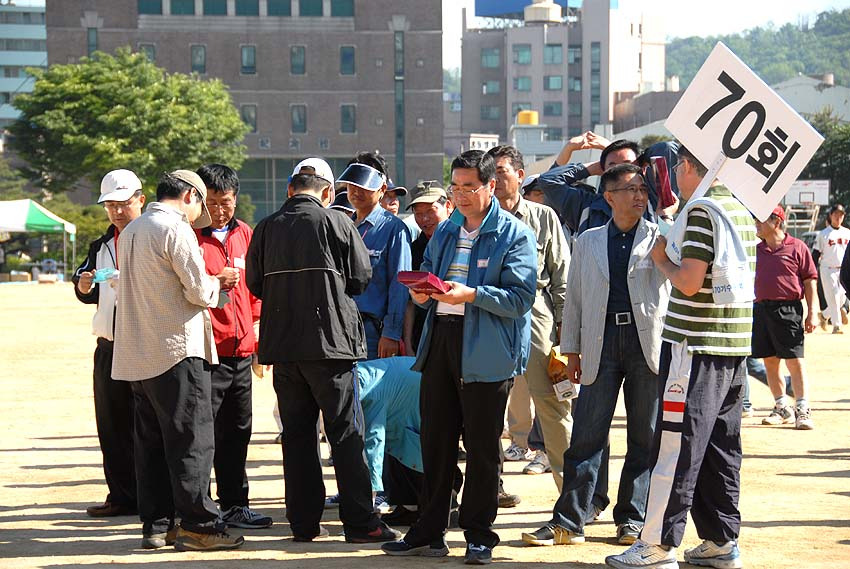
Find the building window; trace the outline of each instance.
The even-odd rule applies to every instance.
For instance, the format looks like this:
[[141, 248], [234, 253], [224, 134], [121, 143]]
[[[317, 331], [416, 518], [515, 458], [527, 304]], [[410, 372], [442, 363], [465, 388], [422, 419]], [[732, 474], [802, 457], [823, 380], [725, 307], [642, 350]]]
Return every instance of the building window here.
[[520, 65], [526, 65], [531, 64], [532, 57], [531, 56], [531, 44], [515, 44], [513, 47], [513, 63]]
[[582, 103], [579, 101], [575, 101], [573, 102], [569, 102], [568, 107], [569, 117], [580, 117], [582, 113]]
[[140, 15], [145, 14], [151, 14], [162, 15], [162, 0], [138, 0], [137, 7], [138, 5], [138, 12]]
[[257, 106], [253, 104], [248, 105], [241, 105], [240, 112], [242, 120], [250, 129], [251, 133], [257, 133]]
[[568, 82], [568, 91], [581, 92], [581, 78], [573, 77], [569, 77]]
[[600, 42], [591, 42], [591, 71], [600, 71], [601, 67], [601, 46]]
[[600, 111], [601, 109], [600, 100], [595, 98], [591, 100], [591, 122], [597, 125], [600, 121]]
[[305, 46], [291, 46], [290, 51], [290, 73], [293, 75], [304, 75], [306, 72], [306, 50]]
[[291, 0], [267, 0], [267, 14], [270, 16], [291, 16]]
[[[0, 51], [46, 51], [46, 40], [22, 39], [6, 39], [0, 38]], [[90, 45], [93, 38], [94, 41], [94, 49], [97, 49], [97, 28], [90, 28], [88, 34], [88, 38]], [[92, 38], [92, 30], [94, 32]]]
[[563, 60], [563, 53], [562, 44], [546, 44], [544, 47], [544, 64], [562, 64]]
[[582, 53], [582, 49], [580, 45], [570, 45], [568, 48], [568, 64], [577, 64], [581, 63]]
[[259, 0], [236, 0], [235, 5], [235, 15], [240, 16], [259, 16]]
[[354, 0], [331, 0], [331, 17], [354, 17]]
[[203, 11], [204, 15], [225, 16], [227, 15], [227, 0], [203, 0]]
[[298, 105], [291, 105], [290, 109], [291, 119], [291, 133], [307, 133], [307, 105], [296, 104]]
[[143, 53], [150, 62], [155, 62], [156, 53], [155, 52], [155, 46], [152, 44], [147, 43], [143, 44], [139, 44], [139, 52]]
[[356, 133], [356, 106], [352, 104], [344, 104], [340, 106], [340, 133]]
[[545, 138], [550, 141], [559, 141], [563, 139], [563, 129], [560, 127], [547, 127], [544, 131]]
[[501, 115], [500, 111], [500, 107], [496, 105], [481, 105], [481, 120], [499, 120]]
[[600, 97], [600, 72], [592, 72], [591, 75], [591, 96]]
[[300, 16], [323, 16], [323, 0], [300, 0]]
[[488, 80], [482, 84], [482, 94], [485, 95], [498, 94], [500, 91], [500, 81], [496, 80]]
[[543, 108], [543, 112], [544, 116], [562, 116], [563, 112], [562, 106], [563, 108], [562, 102], [558, 101], [556, 102], [544, 102]]
[[562, 90], [563, 86], [563, 77], [560, 75], [552, 75], [550, 76], [544, 76], [544, 90], [552, 91], [553, 90]]
[[483, 48], [481, 51], [481, 68], [498, 68], [500, 65], [500, 48]]
[[531, 91], [532, 85], [532, 81], [530, 76], [521, 76], [513, 78], [513, 85], [515, 91]]
[[355, 46], [340, 46], [340, 75], [355, 75]]
[[518, 102], [512, 104], [512, 118], [516, 118], [519, 112], [525, 110], [531, 110], [532, 106], [530, 102]]
[[98, 28], [87, 28], [87, 52], [89, 56], [98, 49]]
[[194, 0], [171, 0], [171, 15], [195, 15], [195, 4]]
[[205, 46], [199, 45], [191, 45], [191, 71], [201, 74], [206, 74], [206, 55]]
[[240, 72], [243, 74], [256, 74], [256, 46], [241, 46], [241, 68]]
[[394, 34], [394, 64], [395, 74], [398, 78], [404, 75], [404, 37], [403, 32], [396, 31]]

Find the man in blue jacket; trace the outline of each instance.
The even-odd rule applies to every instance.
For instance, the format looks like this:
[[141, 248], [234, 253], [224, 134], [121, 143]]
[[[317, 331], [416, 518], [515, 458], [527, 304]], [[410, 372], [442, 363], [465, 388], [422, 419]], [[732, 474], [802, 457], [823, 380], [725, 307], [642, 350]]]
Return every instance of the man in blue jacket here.
[[507, 399], [514, 376], [524, 373], [528, 359], [530, 336], [530, 310], [535, 297], [537, 277], [536, 241], [531, 231], [511, 214], [501, 209], [495, 197], [495, 162], [482, 151], [467, 151], [452, 161], [451, 190], [456, 209], [452, 216], [440, 225], [429, 242], [421, 269], [435, 274], [449, 284], [450, 290], [443, 294], [410, 293], [414, 301], [428, 310], [414, 369], [422, 372], [420, 398], [424, 485], [419, 519], [401, 542], [384, 544], [383, 551], [391, 555], [445, 556], [449, 552], [443, 535], [447, 529], [459, 438], [462, 431], [467, 452], [466, 487], [460, 511], [460, 525], [465, 531], [467, 565], [488, 563], [500, 538], [491, 528], [496, 516], [502, 450], [500, 438]]

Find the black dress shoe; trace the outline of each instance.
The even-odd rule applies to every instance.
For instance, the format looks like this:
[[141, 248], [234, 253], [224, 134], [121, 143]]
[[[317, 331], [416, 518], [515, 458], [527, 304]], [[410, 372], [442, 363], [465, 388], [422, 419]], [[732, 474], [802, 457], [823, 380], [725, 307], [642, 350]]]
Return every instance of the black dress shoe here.
[[107, 501], [100, 505], [91, 506], [86, 509], [87, 514], [92, 517], [111, 517], [127, 515], [134, 515], [138, 513], [135, 507], [121, 505]]
[[403, 505], [399, 505], [391, 512], [381, 516], [382, 521], [392, 526], [411, 526], [419, 519], [419, 512], [407, 509]]

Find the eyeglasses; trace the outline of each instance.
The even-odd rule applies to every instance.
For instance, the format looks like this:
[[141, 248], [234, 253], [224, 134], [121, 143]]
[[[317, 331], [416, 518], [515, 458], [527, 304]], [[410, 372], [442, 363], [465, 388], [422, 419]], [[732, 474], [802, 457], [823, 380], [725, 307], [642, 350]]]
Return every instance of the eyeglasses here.
[[675, 171], [679, 166], [686, 162], [686, 160], [685, 159], [681, 159], [675, 163], [672, 169], [673, 170]]
[[216, 203], [206, 202], [206, 205], [209, 210], [214, 210], [229, 211], [235, 209], [235, 203], [230, 203], [220, 204]]
[[453, 184], [449, 186], [452, 196], [459, 197], [469, 197], [476, 194], [487, 186], [486, 184], [474, 189], [461, 189]]
[[612, 193], [621, 192], [627, 192], [631, 194], [631, 196], [635, 196], [639, 193], [647, 197], [649, 193], [649, 189], [647, 185], [642, 184], [638, 186], [634, 185], [611, 189], [608, 191]]
[[110, 211], [124, 210], [128, 208], [133, 205], [136, 200], [135, 198], [130, 198], [132, 199], [121, 202], [109, 201], [111, 202], [105, 202], [103, 205], [104, 208]]

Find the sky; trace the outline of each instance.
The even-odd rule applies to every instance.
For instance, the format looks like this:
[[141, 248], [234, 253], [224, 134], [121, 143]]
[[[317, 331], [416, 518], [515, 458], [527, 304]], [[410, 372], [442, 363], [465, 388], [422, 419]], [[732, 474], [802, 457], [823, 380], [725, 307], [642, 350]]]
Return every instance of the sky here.
[[[737, 33], [772, 22], [777, 28], [789, 22], [796, 23], [802, 17], [807, 17], [812, 24], [817, 14], [825, 10], [850, 8], [850, 0], [807, 0], [803, 2], [786, 0], [712, 0], [708, 2], [691, 0], [619, 0], [622, 8], [639, 9], [661, 18], [668, 37], [709, 36]], [[462, 31], [461, 9], [466, 6], [471, 19], [474, 7], [474, 0], [443, 0], [443, 68], [460, 67], [460, 39]]]

